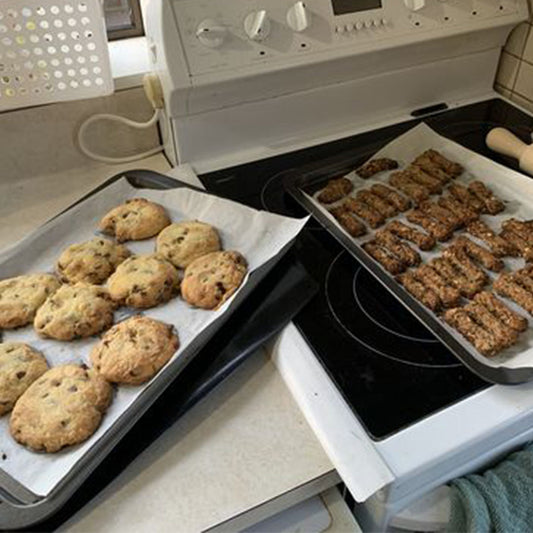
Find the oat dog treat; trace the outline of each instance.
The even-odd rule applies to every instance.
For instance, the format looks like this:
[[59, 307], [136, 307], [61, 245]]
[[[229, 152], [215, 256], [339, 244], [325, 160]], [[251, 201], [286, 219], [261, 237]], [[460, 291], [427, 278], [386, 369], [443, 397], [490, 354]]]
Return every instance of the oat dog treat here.
[[387, 158], [379, 158], [375, 159], [372, 159], [356, 170], [357, 175], [362, 178], [367, 179], [378, 173], [389, 170], [397, 169], [399, 165], [397, 161]]
[[48, 298], [35, 315], [34, 326], [37, 332], [42, 336], [62, 340], [72, 340], [78, 338], [84, 338], [96, 334], [109, 327], [113, 322], [113, 311], [115, 306], [109, 295], [107, 290], [99, 286], [82, 283], [71, 285], [63, 285], [58, 291]]
[[414, 200], [416, 204], [428, 199], [431, 193], [431, 191], [426, 187], [415, 181], [414, 181], [408, 171], [399, 171], [392, 173], [389, 179], [389, 184], [398, 189]]
[[133, 198], [114, 208], [105, 215], [100, 222], [99, 228], [102, 232], [116, 237], [119, 242], [130, 240], [140, 240], [152, 237], [156, 235], [165, 227], [170, 224], [170, 220], [164, 208], [160, 205], [143, 198]]
[[208, 253], [220, 250], [221, 248], [220, 238], [216, 229], [208, 224], [197, 221], [185, 221], [167, 226], [157, 237], [156, 251], [178, 268], [185, 268], [193, 261], [199, 257]]
[[366, 229], [365, 225], [353, 216], [352, 217], [351, 212], [342, 206], [331, 208], [330, 212], [332, 215], [349, 234], [353, 237], [358, 237], [366, 234]]
[[420, 231], [410, 226], [408, 226], [399, 221], [394, 220], [385, 227], [385, 229], [401, 238], [412, 242], [417, 245], [420, 249], [425, 251], [430, 250], [435, 247], [436, 241], [433, 236]]
[[448, 310], [444, 314], [444, 318], [447, 323], [458, 331], [463, 336], [482, 354], [486, 356], [492, 356], [502, 349], [501, 343], [499, 338], [479, 325], [464, 308], [456, 308]]
[[64, 447], [82, 442], [92, 435], [99, 425], [112, 397], [112, 389], [110, 384], [95, 372], [73, 364], [67, 364], [50, 369], [34, 382], [18, 400], [13, 410], [10, 421], [10, 432], [16, 441], [36, 451], [55, 452]]
[[149, 308], [170, 300], [179, 287], [179, 279], [177, 271], [172, 264], [158, 254], [148, 254], [130, 257], [120, 265], [108, 281], [108, 286], [111, 297], [115, 302], [138, 308]]
[[129, 250], [124, 246], [103, 238], [94, 238], [89, 241], [79, 244], [74, 244], [65, 249], [60, 256], [57, 262], [56, 268], [59, 275], [63, 281], [72, 283], [79, 282], [84, 282], [94, 284], [98, 284], [102, 283], [113, 273], [117, 266], [125, 260], [130, 254]]
[[245, 259], [238, 251], [220, 251], [211, 253], [197, 259], [186, 268], [181, 288], [181, 292], [184, 299], [193, 306], [209, 309], [216, 309], [234, 293], [243, 281], [247, 271], [247, 263]]
[[406, 272], [396, 278], [411, 295], [421, 302], [431, 310], [435, 312], [441, 308], [442, 304], [441, 300], [437, 293], [416, 278], [412, 272]]
[[60, 284], [55, 276], [48, 274], [31, 274], [5, 279], [0, 282], [0, 328], [14, 328], [28, 324], [33, 320], [37, 309], [41, 306], [48, 296], [54, 292], [59, 288]]
[[365, 203], [377, 211], [386, 218], [395, 216], [398, 212], [395, 206], [387, 200], [375, 194], [368, 190], [361, 190], [356, 193], [356, 199], [361, 201]]
[[463, 166], [456, 162], [450, 160], [434, 149], [427, 150], [415, 159], [414, 164], [423, 167], [424, 169], [425, 163], [431, 163], [451, 177], [454, 178], [460, 175], [464, 170]]
[[363, 249], [374, 259], [378, 262], [390, 273], [394, 275], [398, 274], [406, 270], [407, 265], [386, 248], [380, 245], [375, 241], [369, 241], [362, 245]]
[[0, 416], [10, 411], [17, 400], [30, 385], [45, 372], [48, 368], [47, 362], [40, 352], [36, 351], [27, 344], [15, 342], [0, 343]]
[[348, 198], [343, 202], [342, 206], [364, 220], [372, 228], [377, 228], [385, 222], [385, 218], [382, 214], [366, 203], [352, 198]]
[[135, 385], [145, 382], [152, 378], [170, 359], [179, 346], [179, 341], [171, 326], [150, 318], [139, 315], [128, 319], [114, 326], [103, 336], [101, 341], [95, 346], [91, 353], [91, 360], [97, 372], [103, 376], [107, 381]]
[[339, 200], [348, 194], [353, 190], [353, 185], [349, 179], [344, 177], [333, 179], [329, 180], [327, 186], [319, 193], [318, 198], [319, 202], [327, 204], [332, 203]]
[[376, 195], [382, 198], [391, 204], [399, 211], [403, 212], [408, 210], [411, 206], [411, 201], [394, 190], [384, 185], [380, 184], [375, 184], [371, 186], [370, 191]]

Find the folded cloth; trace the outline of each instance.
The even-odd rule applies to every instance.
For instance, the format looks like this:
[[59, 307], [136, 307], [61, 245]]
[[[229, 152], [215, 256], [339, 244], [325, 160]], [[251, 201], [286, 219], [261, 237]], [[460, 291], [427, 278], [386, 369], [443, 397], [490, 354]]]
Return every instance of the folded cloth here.
[[447, 532], [463, 532], [482, 533], [486, 532], [505, 533], [518, 533], [533, 532], [533, 443], [529, 443], [523, 450], [513, 453], [496, 466], [479, 475], [475, 474], [456, 479], [450, 482], [450, 501], [451, 505], [450, 518], [447, 528]]

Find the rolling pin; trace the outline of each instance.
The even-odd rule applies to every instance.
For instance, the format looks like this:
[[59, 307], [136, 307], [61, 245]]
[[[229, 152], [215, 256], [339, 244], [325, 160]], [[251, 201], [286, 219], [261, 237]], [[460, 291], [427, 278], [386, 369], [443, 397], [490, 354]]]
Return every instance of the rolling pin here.
[[533, 175], [533, 145], [529, 145], [525, 143], [505, 128], [498, 127], [491, 130], [486, 137], [486, 143], [489, 148], [497, 152], [514, 158], [518, 160], [520, 169], [532, 175]]

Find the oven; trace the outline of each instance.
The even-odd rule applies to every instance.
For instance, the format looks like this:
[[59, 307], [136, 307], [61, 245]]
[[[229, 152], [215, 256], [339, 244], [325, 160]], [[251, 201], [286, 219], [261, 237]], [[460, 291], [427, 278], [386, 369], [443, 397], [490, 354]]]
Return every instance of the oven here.
[[[366, 501], [355, 506], [356, 517], [365, 530], [383, 530], [396, 515], [447, 481], [484, 465], [533, 437], [533, 387], [529, 384], [515, 386], [491, 385], [470, 371], [375, 279], [317, 222], [311, 219], [297, 240], [291, 252], [321, 286], [320, 292], [297, 316], [271, 349], [279, 369], [349, 489]], [[284, 187], [284, 178], [295, 173], [306, 173], [330, 167], [333, 162], [344, 162], [352, 168], [363, 162], [389, 141], [423, 121], [439, 133], [516, 171], [517, 161], [490, 151], [485, 144], [485, 136], [493, 126], [504, 126], [526, 141], [533, 130], [533, 117], [501, 98], [495, 97], [484, 101], [414, 119], [331, 143], [270, 159], [221, 170], [199, 176], [207, 189], [260, 209], [291, 216], [305, 216], [305, 212]], [[367, 499], [368, 489], [384, 481], [383, 486]], [[379, 473], [363, 473], [365, 461]], [[416, 517], [411, 517], [408, 525], [412, 530], [417, 524]], [[390, 477], [380, 477], [383, 463]], [[372, 476], [365, 486], [361, 486], [362, 478]], [[428, 522], [424, 520], [419, 526], [427, 530]]]
[[[288, 174], [318, 172], [333, 165], [355, 168], [392, 140], [422, 121], [440, 134], [515, 170], [516, 161], [486, 149], [485, 138], [491, 128], [503, 125], [529, 144], [533, 117], [491, 90], [500, 52], [510, 29], [529, 15], [526, 0], [400, 0], [215, 1], [174, 0], [154, 3], [146, 23], [153, 67], [160, 79], [165, 100], [161, 124], [167, 155], [175, 164], [190, 163], [207, 189], [251, 206], [286, 215], [301, 217], [307, 214], [285, 188]], [[394, 299], [320, 224], [311, 218], [290, 252], [320, 284], [320, 291], [272, 345], [272, 358], [356, 502], [353, 512], [364, 530], [384, 530], [393, 526], [417, 527], [416, 515], [404, 521], [402, 515], [422, 498], [427, 499], [447, 481], [490, 463], [533, 437], [533, 384], [507, 386], [490, 384], [466, 369], [449, 350]], [[427, 530], [428, 521], [418, 525]]]

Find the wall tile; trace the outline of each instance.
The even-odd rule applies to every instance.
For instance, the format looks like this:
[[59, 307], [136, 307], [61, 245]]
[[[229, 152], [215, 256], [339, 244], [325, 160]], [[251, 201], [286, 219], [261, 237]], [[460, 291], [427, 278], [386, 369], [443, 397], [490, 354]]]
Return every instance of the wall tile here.
[[514, 93], [512, 97], [512, 101], [518, 105], [522, 106], [522, 107], [531, 112], [533, 112], [533, 101], [530, 100], [521, 96], [517, 93]]
[[496, 83], [499, 85], [512, 90], [514, 87], [521, 61], [515, 57], [505, 52], [503, 52], [501, 56], [496, 79]]
[[496, 83], [494, 89], [498, 92], [503, 96], [507, 98], [511, 98], [512, 94], [512, 90], [502, 86]]
[[514, 92], [523, 97], [533, 100], [533, 65], [523, 61], [520, 64], [520, 66], [514, 88]]
[[511, 100], [529, 110], [533, 111], [533, 15], [533, 0], [528, 0], [530, 9], [530, 19], [526, 22], [519, 24], [510, 34], [502, 51], [494, 86], [495, 90]]
[[504, 50], [508, 53], [514, 55], [521, 58], [524, 52], [524, 48], [530, 32], [530, 25], [528, 22], [524, 22], [513, 29], [508, 38]]

